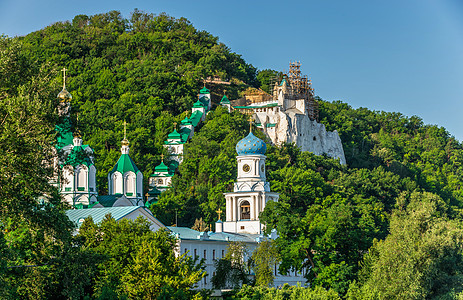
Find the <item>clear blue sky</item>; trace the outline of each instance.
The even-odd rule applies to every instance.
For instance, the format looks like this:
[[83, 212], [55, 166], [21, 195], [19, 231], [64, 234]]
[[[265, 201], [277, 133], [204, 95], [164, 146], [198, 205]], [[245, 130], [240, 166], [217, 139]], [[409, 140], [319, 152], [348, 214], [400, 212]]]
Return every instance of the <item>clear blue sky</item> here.
[[144, 0], [121, 1], [57, 0], [0, 0], [0, 32], [9, 36], [24, 35], [58, 21], [71, 20], [77, 14], [95, 14], [117, 9], [128, 19], [134, 8], [156, 14], [163, 12], [175, 17], [187, 17], [196, 28], [210, 32], [253, 65], [260, 69], [287, 70], [289, 61], [299, 60], [302, 64], [302, 71], [311, 77], [316, 94], [326, 100], [342, 100], [355, 108], [362, 107], [379, 110], [400, 112], [407, 116], [416, 115], [422, 118], [425, 123], [443, 126], [459, 140], [463, 141], [463, 125], [460, 118], [463, 112], [463, 0], [428, 0], [348, 1], [342, 0], [318, 1], [242, 1]]

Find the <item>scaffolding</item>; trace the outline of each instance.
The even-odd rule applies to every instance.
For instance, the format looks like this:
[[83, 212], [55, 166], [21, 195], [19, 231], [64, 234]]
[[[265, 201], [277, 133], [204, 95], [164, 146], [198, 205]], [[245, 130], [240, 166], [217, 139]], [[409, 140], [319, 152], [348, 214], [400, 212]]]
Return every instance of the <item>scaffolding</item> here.
[[298, 62], [290, 62], [289, 66], [289, 70], [286, 76], [287, 81], [288, 85], [288, 91], [287, 98], [293, 100], [303, 100], [307, 101], [307, 111], [308, 115], [311, 120], [318, 120], [319, 116], [319, 112], [318, 103], [314, 97], [314, 90], [312, 86], [311, 80], [308, 79], [307, 75], [302, 75], [300, 68], [302, 63]]

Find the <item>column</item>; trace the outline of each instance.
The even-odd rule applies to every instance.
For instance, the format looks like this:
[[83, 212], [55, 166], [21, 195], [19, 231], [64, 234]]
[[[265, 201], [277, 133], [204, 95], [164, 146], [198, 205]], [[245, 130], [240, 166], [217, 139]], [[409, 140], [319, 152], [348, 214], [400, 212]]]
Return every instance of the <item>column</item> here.
[[232, 206], [233, 215], [232, 219], [233, 221], [237, 221], [238, 220], [237, 215], [237, 201], [236, 196], [233, 196], [232, 199], [233, 199], [232, 203], [234, 204], [232, 204], [233, 208]]
[[226, 221], [232, 221], [232, 215], [231, 204], [230, 206], [231, 200], [229, 196], [227, 197], [226, 198]]
[[256, 205], [255, 196], [251, 195], [250, 202], [249, 200], [250, 204], [250, 220], [254, 220], [256, 219], [255, 216], [256, 208], [255, 210]]

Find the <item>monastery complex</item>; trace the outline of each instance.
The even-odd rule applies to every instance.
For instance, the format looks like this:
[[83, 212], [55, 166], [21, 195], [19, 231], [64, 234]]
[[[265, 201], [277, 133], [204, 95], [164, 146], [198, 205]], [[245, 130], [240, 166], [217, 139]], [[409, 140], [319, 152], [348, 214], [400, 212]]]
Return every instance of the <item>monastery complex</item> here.
[[[71, 130], [70, 105], [71, 95], [67, 90], [64, 82], [62, 91], [58, 94], [60, 122], [56, 127], [58, 135], [56, 148], [57, 152], [55, 163], [61, 170], [54, 180], [67, 203], [75, 209], [67, 211], [68, 217], [79, 226], [85, 218], [91, 216], [95, 222], [100, 222], [106, 214], [111, 214], [116, 220], [125, 219], [135, 219], [140, 216], [150, 221], [152, 230], [169, 230], [178, 240], [177, 256], [184, 253], [205, 259], [207, 275], [199, 284], [198, 288], [212, 288], [211, 278], [214, 273], [214, 261], [223, 257], [229, 243], [233, 241], [243, 242], [252, 251], [263, 239], [273, 239], [277, 237], [275, 230], [270, 236], [265, 235], [259, 217], [269, 201], [278, 201], [279, 194], [271, 191], [270, 183], [266, 181], [266, 143], [251, 132], [236, 144], [238, 173], [233, 190], [223, 194], [226, 205], [225, 220], [221, 220], [220, 214], [215, 226], [215, 231], [201, 232], [186, 227], [166, 226], [154, 217], [148, 208], [156, 204], [158, 196], [165, 190], [170, 188], [175, 170], [183, 161], [183, 155], [187, 148], [187, 143], [212, 107], [210, 91], [205, 87], [199, 91], [198, 99], [191, 109], [191, 116], [181, 121], [177, 131], [177, 123], [164, 144], [169, 154], [169, 164], [164, 163], [164, 156], [148, 179], [148, 193], [144, 195], [143, 175], [130, 156], [130, 143], [126, 137], [126, 124], [124, 124], [124, 136], [121, 142], [121, 155], [112, 169], [108, 171], [108, 195], [98, 195], [93, 148], [84, 144], [78, 129]], [[318, 107], [314, 97], [310, 82], [306, 77], [300, 75], [300, 64], [292, 62], [289, 74], [273, 86], [273, 96], [261, 91], [246, 94], [243, 98], [230, 101], [225, 95], [219, 104], [226, 107], [229, 111], [238, 110], [253, 117], [255, 125], [263, 131], [276, 146], [282, 143], [294, 143], [304, 151], [310, 151], [318, 155], [325, 154], [339, 160], [341, 164], [346, 164], [340, 138], [336, 131], [328, 133], [323, 124], [318, 123]], [[275, 267], [275, 287], [287, 283], [294, 285], [305, 282], [302, 272], [280, 275]]]

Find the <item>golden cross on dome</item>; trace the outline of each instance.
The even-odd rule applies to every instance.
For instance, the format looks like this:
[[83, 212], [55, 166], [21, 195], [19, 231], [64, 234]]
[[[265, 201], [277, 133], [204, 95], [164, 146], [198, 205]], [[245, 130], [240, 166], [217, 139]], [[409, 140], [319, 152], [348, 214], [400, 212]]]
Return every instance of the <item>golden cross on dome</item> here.
[[176, 130], [177, 126], [177, 122], [172, 123], [174, 124], [174, 130]]
[[63, 73], [63, 89], [65, 89], [66, 72], [68, 70], [65, 68], [62, 69]]
[[123, 124], [124, 126], [124, 139], [126, 139], [126, 129], [127, 123], [125, 120]]
[[164, 155], [165, 154], [161, 154], [161, 159], [163, 163]]
[[221, 220], [221, 215], [223, 211], [219, 208], [216, 212], [218, 215], [218, 219]]

